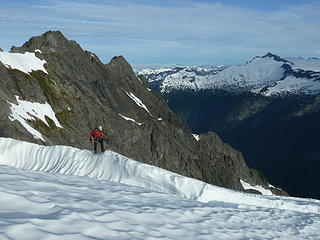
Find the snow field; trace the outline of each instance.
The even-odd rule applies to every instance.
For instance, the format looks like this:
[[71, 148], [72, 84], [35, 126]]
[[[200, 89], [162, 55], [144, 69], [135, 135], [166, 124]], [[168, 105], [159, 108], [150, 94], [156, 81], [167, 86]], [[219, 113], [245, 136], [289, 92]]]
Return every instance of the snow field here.
[[283, 62], [276, 62], [273, 58], [268, 57], [264, 58], [257, 58], [252, 61], [248, 64], [241, 65], [237, 66], [232, 66], [223, 70], [218, 74], [214, 76], [213, 81], [216, 81], [218, 85], [238, 85], [241, 87], [248, 86], [246, 87], [251, 87], [255, 86], [256, 87], [268, 84], [276, 80], [280, 79], [283, 75], [284, 71], [281, 67], [283, 64]]
[[97, 240], [168, 239], [179, 240], [183, 239], [202, 240], [242, 240], [247, 239], [264, 240], [268, 239], [287, 240], [319, 240], [320, 214], [284, 210], [263, 208], [246, 205], [239, 205], [226, 202], [213, 201], [208, 203], [184, 200], [172, 194], [168, 194], [151, 191], [147, 189], [118, 183], [110, 181], [67, 175], [20, 170], [6, 166], [0, 166], [0, 239], [5, 240], [21, 239], [28, 240], [40, 239], [69, 240]]
[[320, 200], [304, 199], [274, 196], [263, 196], [243, 193], [211, 185], [198, 180], [185, 177], [150, 165], [140, 163], [111, 151], [107, 151], [101, 154], [95, 154], [90, 151], [64, 146], [51, 146], [47, 147], [25, 142], [4, 138], [0, 138], [0, 164], [15, 167], [20, 169], [24, 169], [81, 176], [86, 176], [141, 187], [153, 191], [167, 193], [175, 195], [180, 198], [204, 202], [219, 201], [245, 206], [249, 205], [257, 207], [272, 208], [320, 214]]
[[320, 59], [318, 58], [310, 58], [306, 59], [302, 58], [287, 58], [287, 60], [293, 63], [292, 67], [294, 68], [292, 69], [300, 69], [313, 71], [318, 72], [320, 72]]
[[[162, 92], [164, 92], [171, 88], [176, 89], [182, 88], [199, 89], [208, 89], [223, 88], [227, 86], [232, 86], [254, 88], [262, 87], [271, 83], [276, 80], [278, 80], [282, 77], [285, 70], [282, 68], [283, 62], [278, 62], [269, 56], [264, 58], [256, 58], [247, 64], [232, 66], [210, 74], [208, 69], [203, 70], [206, 74], [202, 76], [197, 73], [198, 72], [197, 68], [186, 68], [176, 73], [170, 74], [165, 78], [160, 87]], [[203, 69], [199, 68], [199, 72]]]
[[[273, 86], [269, 88], [265, 93], [264, 91], [262, 95], [269, 96], [280, 93], [293, 93], [298, 92], [296, 93], [302, 92], [307, 94], [310, 93], [315, 92], [319, 92], [319, 86], [318, 86], [310, 81], [310, 79], [304, 78], [297, 78], [293, 76], [290, 76], [281, 81], [277, 81], [277, 83]], [[257, 89], [260, 90], [262, 89]]]
[[0, 240], [20, 239], [29, 240], [39, 239], [70, 240], [148, 239], [237, 240], [251, 239], [260, 240], [270, 239], [285, 240], [318, 240], [320, 225], [320, 201], [316, 200], [246, 194], [214, 186], [151, 166], [134, 161], [111, 151], [100, 154], [94, 154], [90, 151], [64, 146], [55, 146], [47, 147], [0, 137]]

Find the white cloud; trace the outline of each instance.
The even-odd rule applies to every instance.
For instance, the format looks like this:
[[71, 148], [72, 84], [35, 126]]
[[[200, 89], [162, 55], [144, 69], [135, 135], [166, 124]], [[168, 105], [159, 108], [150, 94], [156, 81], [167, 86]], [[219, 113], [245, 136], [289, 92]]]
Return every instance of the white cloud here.
[[320, 14], [319, 16], [320, 10], [320, 4], [318, 3], [314, 3], [312, 4], [308, 4], [297, 6], [289, 6], [288, 9], [290, 9], [304, 15], [305, 16], [307, 16], [318, 19], [319, 21], [320, 17]]
[[32, 37], [28, 34], [38, 35], [49, 29], [60, 29], [67, 37], [77, 40], [84, 47], [96, 52], [101, 56], [112, 57], [110, 54], [118, 55], [122, 54], [134, 63], [150, 61], [159, 62], [178, 62], [195, 60], [209, 63], [219, 59], [230, 61], [237, 59], [247, 59], [255, 55], [261, 55], [268, 51], [273, 51], [278, 54], [295, 56], [299, 55], [306, 56], [315, 54], [320, 38], [318, 31], [320, 27], [319, 17], [315, 14], [318, 10], [320, 5], [291, 6], [276, 12], [263, 12], [236, 7], [226, 6], [222, 4], [189, 3], [184, 5], [175, 4], [174, 6], [147, 4], [143, 1], [133, 3], [132, 1], [102, 1], [98, 3], [87, 3], [72, 1], [46, 1], [40, 5], [27, 5], [19, 8], [7, 6], [5, 10], [0, 12], [0, 36], [9, 35], [17, 37], [17, 32], [21, 32], [21, 41], [27, 40], [23, 36]]

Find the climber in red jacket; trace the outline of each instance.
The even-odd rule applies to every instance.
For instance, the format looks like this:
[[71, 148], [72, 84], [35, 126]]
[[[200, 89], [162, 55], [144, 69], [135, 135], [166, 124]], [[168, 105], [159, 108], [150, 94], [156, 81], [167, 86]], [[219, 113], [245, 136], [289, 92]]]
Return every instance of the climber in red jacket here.
[[99, 141], [101, 148], [101, 152], [104, 152], [104, 145], [103, 141], [104, 142], [102, 126], [99, 126], [92, 130], [91, 134], [90, 135], [90, 143], [93, 143], [94, 145], [94, 152], [97, 153], [97, 144]]

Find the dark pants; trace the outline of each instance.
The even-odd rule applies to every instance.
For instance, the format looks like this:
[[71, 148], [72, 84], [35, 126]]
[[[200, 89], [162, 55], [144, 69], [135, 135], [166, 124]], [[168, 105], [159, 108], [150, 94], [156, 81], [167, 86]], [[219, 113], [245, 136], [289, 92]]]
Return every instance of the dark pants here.
[[104, 142], [103, 144], [104, 140], [102, 139], [94, 139], [94, 152], [97, 153], [97, 145], [99, 141], [101, 148], [101, 152], [104, 152]]

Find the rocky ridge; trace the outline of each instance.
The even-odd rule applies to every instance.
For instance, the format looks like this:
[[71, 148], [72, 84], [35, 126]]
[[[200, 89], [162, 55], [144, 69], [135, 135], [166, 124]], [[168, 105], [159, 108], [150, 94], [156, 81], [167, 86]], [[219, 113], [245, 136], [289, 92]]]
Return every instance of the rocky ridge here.
[[[164, 100], [141, 79], [135, 76], [133, 69], [122, 56], [115, 57], [107, 64], [103, 64], [95, 54], [84, 50], [74, 41], [67, 40], [59, 31], [50, 31], [40, 36], [32, 38], [21, 47], [12, 47], [11, 53], [34, 53], [37, 58], [45, 61], [44, 67], [46, 71], [37, 70], [26, 73], [14, 68], [7, 64], [0, 63], [0, 113], [2, 117], [0, 121], [0, 136], [13, 138], [48, 145], [58, 144], [75, 146], [82, 148], [91, 148], [88, 139], [88, 134], [92, 128], [99, 124], [104, 126], [106, 130], [106, 140], [107, 148], [141, 162], [153, 165], [216, 185], [244, 191], [239, 179], [254, 185], [261, 185], [279, 194], [287, 194], [270, 186], [268, 182], [261, 173], [248, 167], [240, 153], [223, 142], [215, 133], [201, 134], [198, 141], [176, 115], [168, 108]], [[18, 105], [17, 95], [22, 100], [30, 104], [34, 103], [49, 104], [62, 127], [58, 127], [54, 120], [47, 115], [43, 115], [45, 120], [41, 120], [34, 109], [26, 112], [23, 116], [13, 114], [13, 107]], [[43, 140], [35, 138], [26, 127], [27, 125], [41, 134]], [[27, 123], [23, 126], [18, 119]]]

